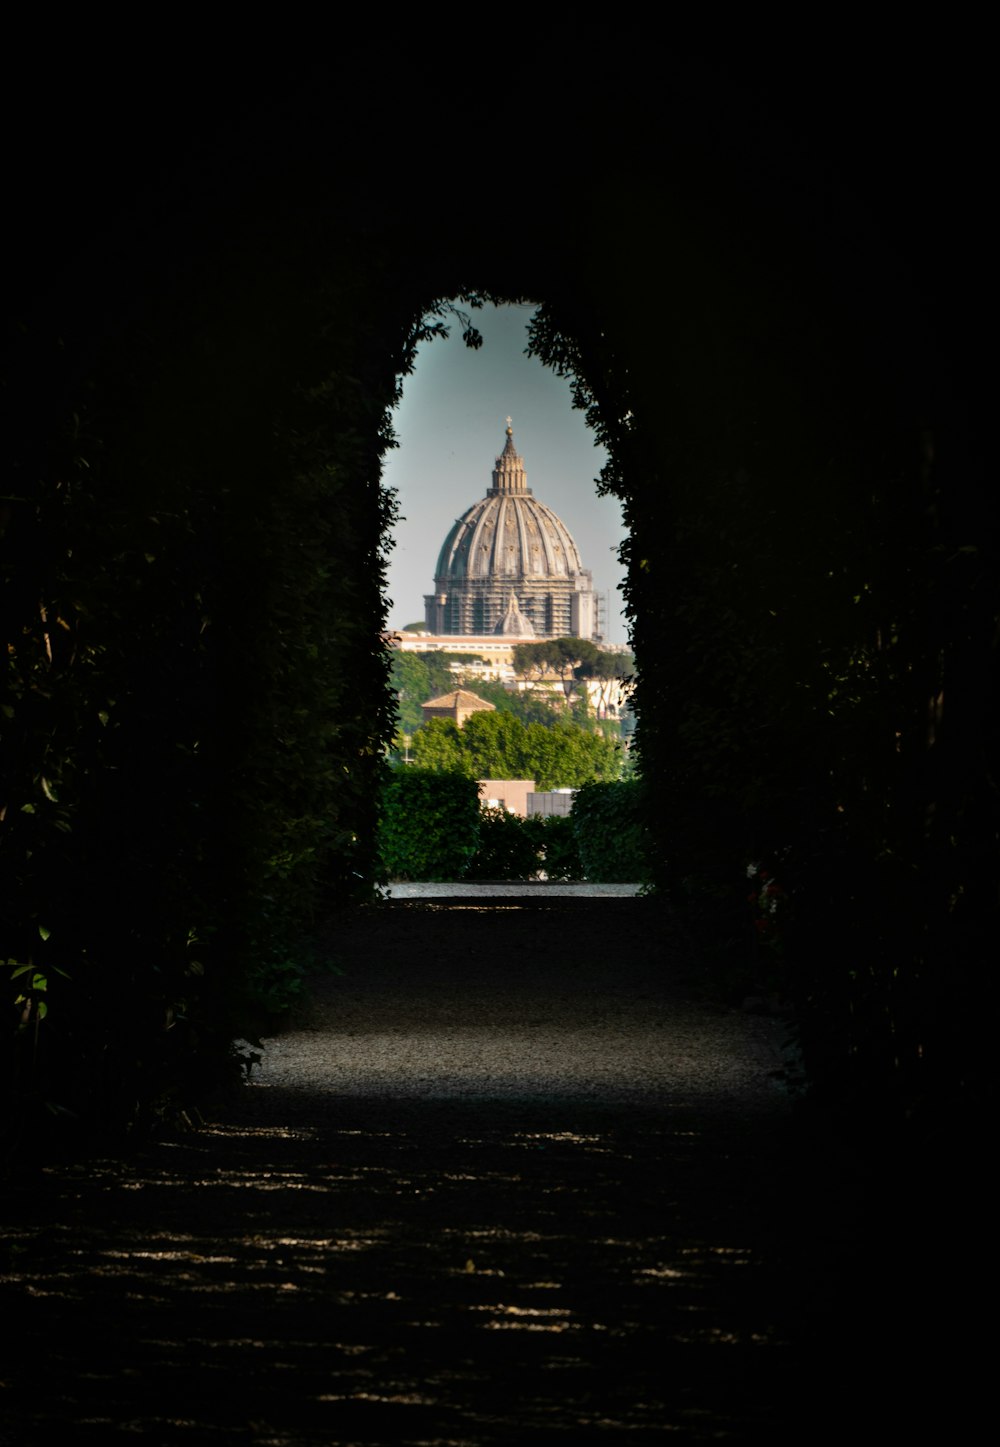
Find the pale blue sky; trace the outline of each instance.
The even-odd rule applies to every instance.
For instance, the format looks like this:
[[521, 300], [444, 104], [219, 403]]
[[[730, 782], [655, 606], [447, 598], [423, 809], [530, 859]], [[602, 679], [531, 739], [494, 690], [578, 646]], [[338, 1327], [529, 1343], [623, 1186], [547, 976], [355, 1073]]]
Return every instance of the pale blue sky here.
[[482, 349], [473, 352], [463, 345], [460, 325], [453, 325], [448, 339], [429, 342], [420, 347], [415, 372], [404, 382], [404, 395], [393, 422], [400, 446], [387, 456], [384, 482], [398, 491], [402, 518], [395, 531], [396, 545], [389, 558], [389, 623], [394, 628], [423, 617], [423, 595], [431, 591], [437, 554], [453, 521], [487, 492], [495, 458], [503, 448], [507, 414], [512, 417], [515, 445], [524, 459], [528, 487], [561, 517], [576, 541], [585, 567], [592, 570], [595, 590], [607, 595], [605, 635], [610, 643], [625, 644], [627, 637], [618, 585], [621, 573], [616, 550], [623, 536], [619, 501], [596, 496], [594, 481], [607, 458], [580, 413], [572, 408], [569, 385], [536, 360], [525, 357], [527, 323], [535, 308], [529, 306], [486, 308], [472, 315], [485, 340]]

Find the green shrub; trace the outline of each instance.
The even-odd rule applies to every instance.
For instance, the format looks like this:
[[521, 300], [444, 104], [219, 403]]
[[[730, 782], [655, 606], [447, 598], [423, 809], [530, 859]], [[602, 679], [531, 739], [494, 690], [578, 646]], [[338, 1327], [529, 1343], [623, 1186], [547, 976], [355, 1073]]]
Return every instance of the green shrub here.
[[382, 785], [378, 837], [378, 850], [381, 873], [387, 878], [432, 881], [458, 880], [464, 877], [479, 841], [479, 802], [477, 782], [458, 774], [403, 767], [389, 772]]
[[584, 785], [575, 795], [571, 817], [585, 878], [594, 882], [647, 882], [650, 878], [650, 867], [643, 811], [644, 787], [639, 779], [613, 782], [598, 782]]
[[499, 807], [483, 807], [480, 811], [479, 847], [470, 865], [467, 877], [473, 880], [525, 880], [534, 878], [543, 866], [543, 832], [540, 819], [524, 818]]
[[553, 815], [539, 818], [543, 827], [544, 869], [548, 880], [581, 880], [584, 875], [572, 816]]

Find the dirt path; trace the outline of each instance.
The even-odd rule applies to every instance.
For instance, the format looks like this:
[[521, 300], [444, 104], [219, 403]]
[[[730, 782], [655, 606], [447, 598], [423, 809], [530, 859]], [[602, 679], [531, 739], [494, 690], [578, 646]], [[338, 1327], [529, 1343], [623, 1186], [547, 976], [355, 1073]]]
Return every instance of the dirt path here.
[[137, 1159], [49, 1171], [43, 1189], [21, 1190], [2, 1240], [0, 1310], [17, 1328], [3, 1358], [4, 1413], [0, 1444], [119, 1441], [274, 1444], [449, 1444], [620, 1442], [799, 1441], [804, 1398], [814, 1403], [816, 1341], [810, 1325], [838, 1299], [841, 1245], [819, 1222], [789, 1140], [789, 1105], [773, 1073], [780, 1065], [775, 1021], [705, 1004], [649, 900], [398, 904], [345, 925], [329, 945], [345, 974], [317, 980], [314, 1009], [270, 1048], [252, 1086], [224, 1105], [206, 1130], [159, 1144]]

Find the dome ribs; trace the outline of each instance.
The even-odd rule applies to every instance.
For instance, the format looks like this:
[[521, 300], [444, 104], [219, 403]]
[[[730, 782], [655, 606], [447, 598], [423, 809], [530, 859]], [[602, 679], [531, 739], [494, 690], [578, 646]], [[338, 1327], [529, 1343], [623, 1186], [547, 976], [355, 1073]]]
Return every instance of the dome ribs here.
[[426, 599], [428, 629], [433, 633], [479, 636], [490, 633], [511, 615], [510, 594], [516, 592], [513, 616], [523, 618], [538, 636], [560, 636], [581, 628], [588, 637], [597, 622], [592, 581], [583, 566], [575, 541], [560, 518], [528, 489], [523, 459], [516, 450], [509, 418], [505, 445], [492, 472], [492, 486], [452, 526], [439, 555], [434, 594]]

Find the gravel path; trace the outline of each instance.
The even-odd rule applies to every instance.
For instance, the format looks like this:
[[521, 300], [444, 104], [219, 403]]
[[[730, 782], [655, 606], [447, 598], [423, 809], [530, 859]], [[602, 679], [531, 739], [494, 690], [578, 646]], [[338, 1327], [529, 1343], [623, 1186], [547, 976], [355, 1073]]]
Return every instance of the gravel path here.
[[348, 1097], [476, 1100], [557, 1099], [675, 1108], [692, 1104], [739, 1113], [780, 1110], [784, 1101], [775, 1082], [782, 1068], [780, 1021], [710, 1005], [693, 980], [684, 980], [679, 957], [664, 944], [659, 914], [650, 902], [611, 897], [521, 896], [509, 889], [399, 905], [345, 929], [330, 945], [343, 974], [314, 981], [312, 1010], [300, 1026], [267, 1043], [254, 1085]]
[[532, 1443], [555, 1436], [564, 1443], [799, 1441], [803, 1394], [814, 1391], [807, 1324], [839, 1291], [837, 1250], [817, 1249], [817, 1219], [788, 1148], [789, 1106], [778, 1081], [780, 1032], [773, 1020], [711, 1005], [688, 972], [651, 900], [540, 897], [399, 902], [344, 923], [329, 939], [330, 958], [342, 972], [314, 981], [314, 1002], [287, 1034], [267, 1042], [252, 1084], [221, 1105], [203, 1131], [163, 1142], [133, 1159], [58, 1168], [16, 1198], [3, 1239], [0, 1311], [18, 1326], [4, 1362], [0, 1443], [148, 1441], [287, 1447], [403, 1443], [418, 1447]]

